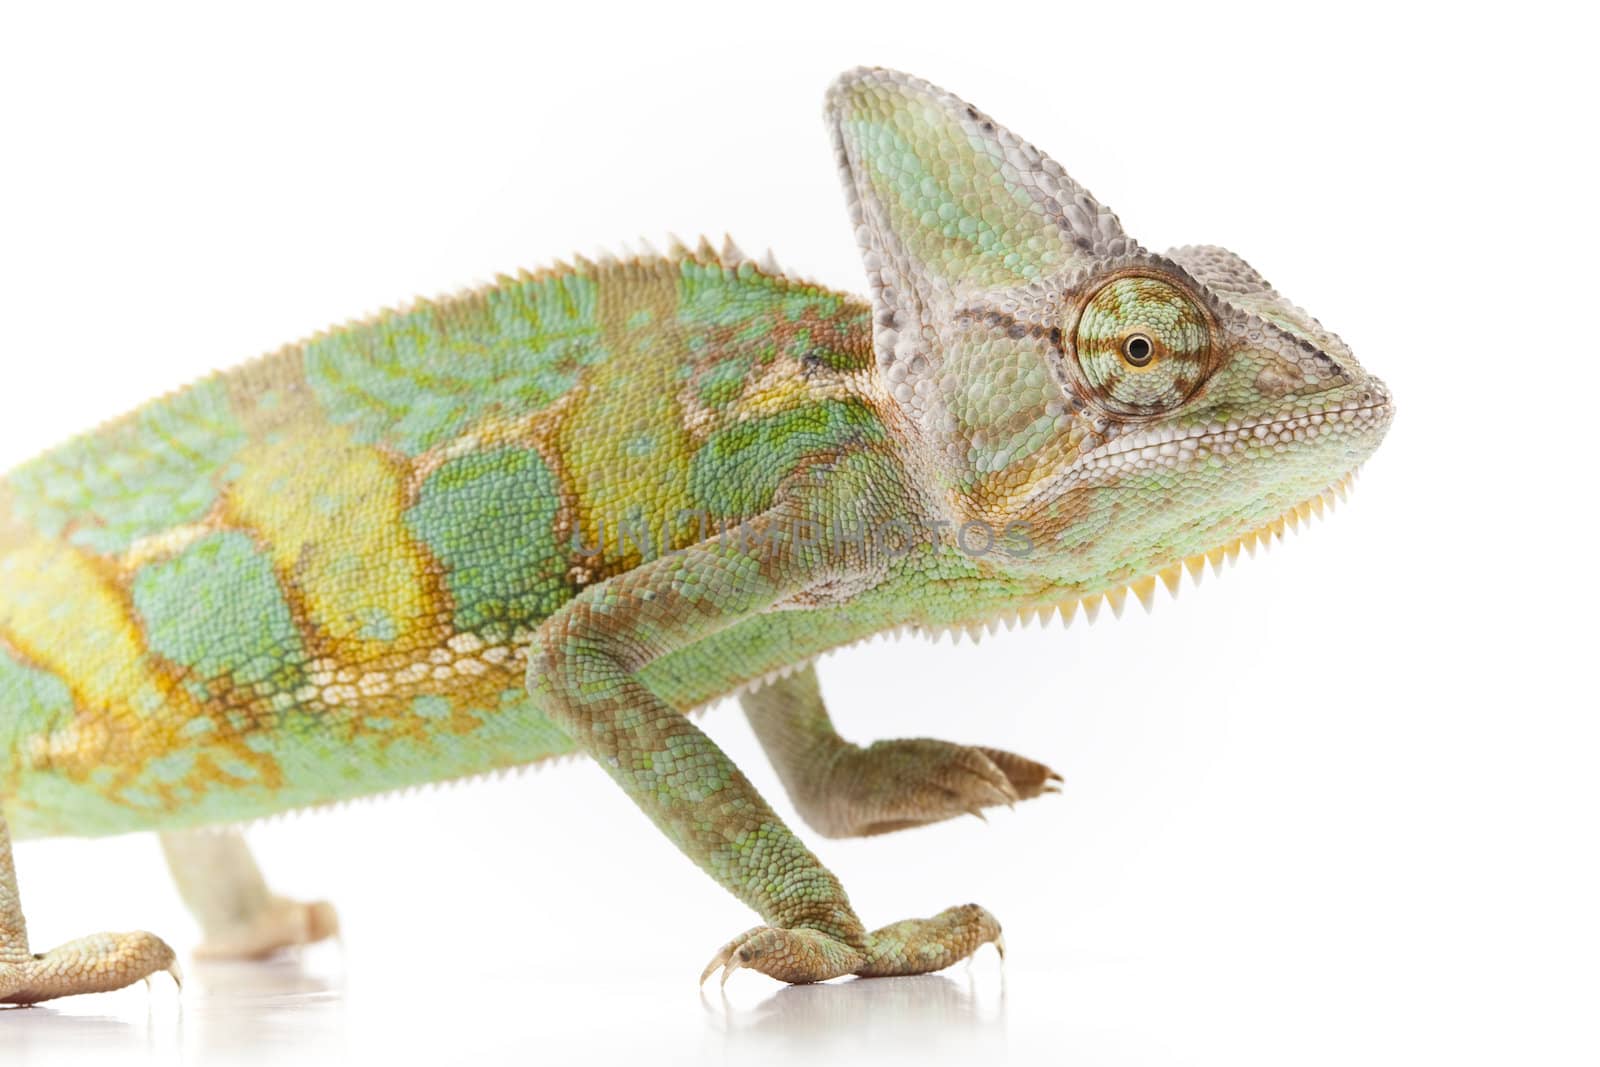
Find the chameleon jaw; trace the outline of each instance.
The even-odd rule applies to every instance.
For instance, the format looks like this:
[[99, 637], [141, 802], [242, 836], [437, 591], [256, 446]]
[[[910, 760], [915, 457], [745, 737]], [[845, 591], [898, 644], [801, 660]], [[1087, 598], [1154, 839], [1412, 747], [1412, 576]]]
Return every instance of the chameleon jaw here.
[[1154, 607], [1158, 582], [1166, 587], [1173, 599], [1179, 594], [1185, 570], [1195, 585], [1201, 583], [1207, 564], [1220, 577], [1225, 564], [1234, 564], [1242, 550], [1253, 557], [1259, 547], [1264, 549], [1315, 518], [1320, 518], [1346, 499], [1360, 470], [1359, 464], [1326, 488], [1257, 527], [1204, 552], [1195, 553], [1158, 570], [1107, 589], [1080, 597], [1001, 613], [979, 620], [938, 628], [903, 627], [900, 631], [931, 635], [935, 641], [948, 633], [958, 643], [964, 634], [976, 642], [986, 634], [994, 634], [1002, 627], [1013, 629], [1018, 625], [1049, 624], [1058, 611], [1063, 625], [1071, 625], [1080, 608], [1089, 623], [1095, 622], [1103, 605], [1108, 603], [1114, 616], [1121, 617], [1130, 593], [1150, 612]]
[[1371, 438], [1374, 448], [1394, 417], [1394, 405], [1382, 391], [1375, 397], [1371, 392], [1339, 405], [1313, 405], [1257, 422], [1221, 421], [1185, 428], [1167, 426], [1138, 430], [1118, 437], [1085, 453], [1075, 468], [1076, 482], [1113, 480], [1154, 467], [1173, 467], [1213, 457], [1239, 458], [1248, 450], [1257, 449], [1275, 452], [1292, 447], [1305, 447], [1348, 436]]

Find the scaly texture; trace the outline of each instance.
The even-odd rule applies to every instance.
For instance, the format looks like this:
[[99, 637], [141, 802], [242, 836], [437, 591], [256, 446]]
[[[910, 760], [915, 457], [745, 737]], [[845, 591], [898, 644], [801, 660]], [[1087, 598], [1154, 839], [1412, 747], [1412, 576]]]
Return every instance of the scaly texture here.
[[[208, 379], [51, 451], [0, 480], [0, 727], [13, 741], [0, 768], [0, 809], [19, 836], [158, 830], [214, 945], [248, 955], [327, 933], [333, 914], [273, 897], [238, 840], [200, 845], [180, 832], [583, 752], [599, 763], [683, 851], [766, 920], [713, 961], [794, 981], [932, 970], [999, 936], [994, 917], [973, 905], [868, 932], [836, 881], [684, 711], [789, 674], [776, 688], [747, 697], [747, 712], [805, 817], [829, 836], [879, 833], [1039, 795], [1057, 779], [1047, 767], [1008, 753], [917, 738], [857, 748], [835, 734], [807, 666], [820, 653], [887, 630], [963, 628], [1149, 596], [1312, 513], [1378, 445], [1393, 413], [1387, 392], [1337, 339], [1230, 253], [1206, 246], [1151, 254], [1053, 161], [953, 95], [892, 71], [855, 70], [829, 90], [827, 119], [871, 289], [870, 303], [797, 281], [726, 248], [566, 266], [352, 324]], [[0, 992], [10, 978], [26, 939], [0, 929]], [[207, 889], [193, 872], [221, 868], [227, 884]]]
[[881, 741], [864, 748], [846, 741], [836, 733], [822, 699], [814, 667], [809, 667], [744, 694], [741, 699], [749, 721], [802, 818], [825, 837], [869, 836], [970, 814], [981, 816], [983, 807], [1006, 805], [1058, 790], [1059, 775], [1037, 762], [997, 749], [957, 745], [933, 739], [901, 739]]

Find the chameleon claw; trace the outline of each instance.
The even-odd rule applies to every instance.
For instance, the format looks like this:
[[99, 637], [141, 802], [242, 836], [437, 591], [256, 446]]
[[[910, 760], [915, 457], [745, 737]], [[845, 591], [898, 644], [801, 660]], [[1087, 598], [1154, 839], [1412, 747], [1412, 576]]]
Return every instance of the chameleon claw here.
[[998, 806], [1002, 805], [1014, 809], [1016, 797], [1014, 792], [1000, 788], [988, 783], [984, 783], [984, 794], [978, 802], [984, 806]]
[[[175, 959], [170, 966], [157, 973], [167, 973], [172, 979], [178, 992], [182, 992], [184, 985], [183, 971]], [[154, 987], [154, 974], [144, 976], [142, 981], [148, 993], [153, 993]]]
[[724, 961], [720, 953], [706, 965], [701, 974], [698, 981], [698, 986], [703, 987], [710, 977], [714, 973], [723, 965]]
[[[730, 960], [734, 958], [736, 950], [742, 939], [737, 939], [726, 945], [716, 953], [703, 970], [699, 978], [698, 984], [701, 988], [719, 968], [725, 968]], [[726, 984], [727, 976], [725, 971], [722, 980], [722, 986]]]

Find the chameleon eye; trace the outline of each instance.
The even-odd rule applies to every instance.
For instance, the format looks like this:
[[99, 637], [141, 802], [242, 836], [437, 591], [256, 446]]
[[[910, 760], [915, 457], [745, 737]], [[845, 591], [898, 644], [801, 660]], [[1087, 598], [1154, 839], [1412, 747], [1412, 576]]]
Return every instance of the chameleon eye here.
[[1154, 344], [1147, 335], [1140, 333], [1135, 333], [1128, 336], [1123, 343], [1122, 350], [1125, 360], [1132, 366], [1142, 368], [1148, 366], [1154, 356]]
[[1183, 288], [1158, 276], [1126, 275], [1110, 280], [1093, 293], [1080, 314], [1072, 337], [1081, 377], [1109, 412], [1126, 416], [1154, 415], [1173, 409], [1193, 395], [1210, 371], [1211, 329], [1209, 316]]

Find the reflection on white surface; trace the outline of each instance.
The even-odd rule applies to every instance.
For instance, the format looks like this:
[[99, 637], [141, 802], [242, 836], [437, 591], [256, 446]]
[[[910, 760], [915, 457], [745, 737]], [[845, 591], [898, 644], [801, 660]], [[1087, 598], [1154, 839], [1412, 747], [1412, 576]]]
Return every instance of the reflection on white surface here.
[[96, 1060], [127, 1061], [145, 1052], [154, 1058], [181, 1052], [184, 1061], [232, 1063], [276, 1062], [280, 1057], [314, 1061], [339, 1052], [345, 1020], [344, 984], [336, 969], [322, 970], [294, 957], [257, 963], [190, 963], [181, 995], [164, 978], [114, 994], [73, 998], [50, 1004], [9, 1010], [0, 1015], [0, 1046], [7, 1062], [52, 1064]]
[[477, 977], [471, 985], [418, 988], [419, 975], [391, 966], [376, 974], [346, 975], [342, 957], [332, 949], [255, 964], [193, 963], [181, 996], [166, 984], [0, 1012], [0, 1063], [51, 1064], [154, 1061], [215, 1064], [386, 1062], [444, 1053], [528, 1057], [554, 1047], [586, 1047], [597, 1061], [746, 1062], [829, 1059], [869, 1051], [875, 1061], [921, 1060], [979, 1053], [992, 1060], [1004, 1052], [1004, 989], [997, 970], [981, 967], [916, 978], [847, 981], [807, 987], [775, 987], [758, 1000], [751, 997], [755, 981], [725, 997], [713, 984], [700, 994], [698, 1010], [690, 997], [664, 998], [647, 986], [570, 984], [559, 981]]
[[1004, 985], [990, 1003], [984, 1004], [976, 975], [957, 969], [948, 976], [942, 974], [896, 979], [855, 980], [808, 986], [783, 987], [752, 1008], [740, 1008], [705, 997], [711, 1025], [733, 1049], [759, 1045], [764, 1054], [804, 1048], [807, 1055], [829, 1057], [861, 1048], [863, 1042], [882, 1047], [881, 1051], [922, 1059], [935, 1055], [948, 1055], [956, 1050], [998, 1053], [1004, 1049]]

